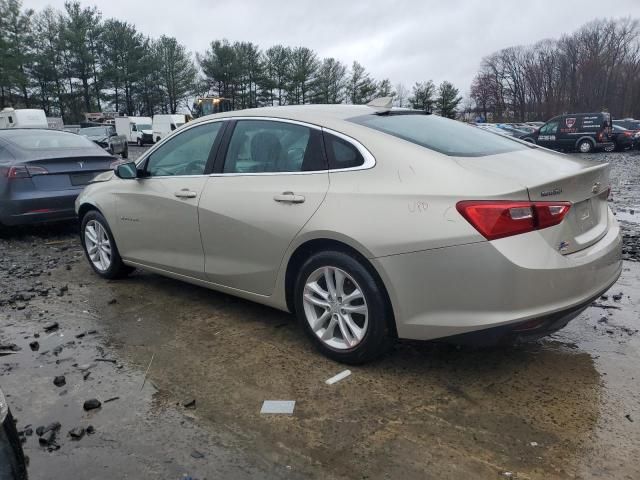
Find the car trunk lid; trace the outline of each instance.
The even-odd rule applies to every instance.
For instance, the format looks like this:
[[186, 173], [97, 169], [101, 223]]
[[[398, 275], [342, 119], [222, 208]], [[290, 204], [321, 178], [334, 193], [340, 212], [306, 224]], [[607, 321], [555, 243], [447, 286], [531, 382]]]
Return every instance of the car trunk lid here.
[[458, 162], [466, 168], [477, 169], [517, 181], [527, 189], [530, 201], [556, 202], [571, 202], [571, 208], [561, 223], [549, 230], [553, 230], [553, 234], [548, 234], [543, 230], [542, 236], [557, 250], [563, 254], [569, 254], [586, 248], [595, 243], [606, 234], [608, 227], [608, 194], [610, 185], [608, 164], [595, 164], [570, 156], [554, 153], [538, 148], [484, 157], [458, 158]]
[[60, 190], [77, 187], [81, 188], [88, 184], [95, 176], [103, 172], [111, 169], [111, 164], [116, 160], [112, 157], [108, 156], [77, 156], [79, 157], [50, 158], [31, 161], [23, 163], [26, 167], [32, 171], [32, 181], [35, 188], [39, 190]]

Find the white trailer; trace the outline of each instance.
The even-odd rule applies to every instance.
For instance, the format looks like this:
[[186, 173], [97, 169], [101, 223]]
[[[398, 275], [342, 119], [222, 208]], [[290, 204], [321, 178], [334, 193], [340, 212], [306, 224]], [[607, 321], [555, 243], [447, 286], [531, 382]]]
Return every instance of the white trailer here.
[[48, 128], [47, 118], [43, 109], [21, 109], [5, 108], [0, 113], [0, 128]]
[[128, 142], [134, 142], [141, 146], [146, 143], [153, 143], [152, 130], [152, 124], [153, 122], [151, 117], [115, 117], [115, 127], [118, 135], [124, 135], [127, 139]]
[[154, 143], [159, 141], [170, 133], [186, 123], [186, 117], [182, 114], [158, 114], [153, 116], [153, 139]]

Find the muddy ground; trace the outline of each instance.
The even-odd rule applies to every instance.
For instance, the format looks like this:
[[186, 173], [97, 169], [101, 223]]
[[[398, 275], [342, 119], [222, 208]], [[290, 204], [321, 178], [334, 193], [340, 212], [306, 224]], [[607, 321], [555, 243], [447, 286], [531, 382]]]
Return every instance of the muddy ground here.
[[[638, 216], [640, 220], [640, 152], [589, 156], [592, 161], [611, 161], [614, 175], [613, 204], [625, 230], [625, 267], [622, 277], [610, 292], [562, 331], [535, 344], [503, 349], [460, 349], [432, 343], [401, 342], [382, 360], [352, 369], [352, 375], [330, 387], [323, 382], [345, 368], [315, 353], [290, 315], [235, 298], [143, 272], [121, 281], [105, 282], [93, 274], [82, 255], [74, 224], [21, 229], [0, 241], [0, 345], [16, 347], [0, 351], [0, 382], [23, 432], [58, 421], [62, 425], [52, 444], [41, 446], [36, 432], [24, 437], [31, 479], [79, 478], [83, 479], [276, 478], [396, 479], [451, 478], [557, 478], [640, 479], [640, 280]], [[259, 411], [265, 399], [297, 401], [293, 416], [263, 416]], [[68, 435], [71, 429], [92, 426], [96, 431], [77, 440]], [[97, 410], [83, 411], [83, 402], [96, 398], [103, 403]], [[65, 375], [65, 385], [54, 386], [54, 377]], [[59, 328], [46, 331], [56, 321]]]

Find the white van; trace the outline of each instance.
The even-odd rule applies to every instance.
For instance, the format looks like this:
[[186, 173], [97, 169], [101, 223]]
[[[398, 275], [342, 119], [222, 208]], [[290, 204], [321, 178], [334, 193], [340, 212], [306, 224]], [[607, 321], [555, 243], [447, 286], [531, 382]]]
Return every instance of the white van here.
[[4, 108], [0, 113], [0, 128], [48, 128], [48, 122], [44, 110], [40, 109], [22, 109]]
[[158, 114], [153, 116], [153, 138], [154, 142], [157, 142], [184, 124], [186, 121], [185, 115], [181, 114]]
[[136, 143], [140, 146], [153, 143], [152, 126], [152, 121], [151, 117], [127, 117], [115, 117], [115, 125], [117, 134], [126, 136], [128, 142]]

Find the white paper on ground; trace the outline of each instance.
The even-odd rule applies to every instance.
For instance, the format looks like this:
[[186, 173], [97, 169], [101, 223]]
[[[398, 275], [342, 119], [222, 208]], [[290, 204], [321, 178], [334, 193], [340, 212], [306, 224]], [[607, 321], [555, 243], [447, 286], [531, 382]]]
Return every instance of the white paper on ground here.
[[351, 371], [349, 370], [344, 370], [338, 374], [333, 377], [329, 378], [325, 383], [329, 385], [331, 385], [351, 375]]
[[292, 415], [294, 410], [295, 405], [295, 401], [275, 400], [264, 400], [260, 414], [285, 414]]

